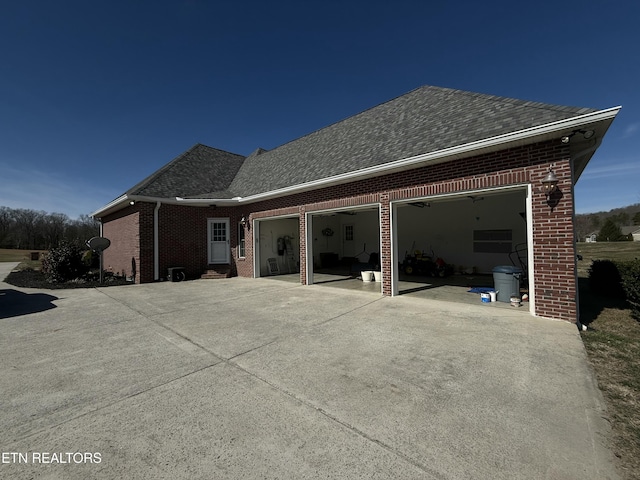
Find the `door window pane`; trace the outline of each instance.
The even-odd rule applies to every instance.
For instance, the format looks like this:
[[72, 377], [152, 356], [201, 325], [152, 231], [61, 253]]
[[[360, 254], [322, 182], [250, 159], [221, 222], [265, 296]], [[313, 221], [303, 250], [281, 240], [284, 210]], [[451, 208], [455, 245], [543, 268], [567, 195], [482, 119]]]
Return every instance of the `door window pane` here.
[[212, 239], [214, 242], [221, 241], [226, 241], [226, 224], [221, 222], [222, 223], [214, 222], [212, 225]]

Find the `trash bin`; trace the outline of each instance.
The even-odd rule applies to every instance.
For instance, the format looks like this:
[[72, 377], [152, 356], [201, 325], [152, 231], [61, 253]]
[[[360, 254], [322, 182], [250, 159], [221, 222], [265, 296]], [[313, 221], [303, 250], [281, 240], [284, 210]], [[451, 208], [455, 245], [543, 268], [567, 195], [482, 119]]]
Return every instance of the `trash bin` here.
[[494, 279], [494, 287], [497, 292], [497, 301], [509, 303], [512, 295], [520, 297], [520, 282], [523, 271], [521, 268], [510, 266], [497, 266], [492, 270]]

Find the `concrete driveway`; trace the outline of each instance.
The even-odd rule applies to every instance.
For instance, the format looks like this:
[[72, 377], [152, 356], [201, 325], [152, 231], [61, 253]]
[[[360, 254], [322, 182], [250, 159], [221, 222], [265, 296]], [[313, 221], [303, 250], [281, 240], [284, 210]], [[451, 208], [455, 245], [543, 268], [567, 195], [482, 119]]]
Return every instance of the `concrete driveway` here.
[[[298, 479], [335, 478], [416, 479], [617, 479], [608, 442], [609, 431], [604, 407], [575, 325], [534, 318], [521, 311], [409, 298], [383, 298], [376, 294], [316, 286], [305, 287], [272, 279], [235, 278], [90, 289], [33, 291], [0, 284], [0, 478]], [[0, 265], [0, 279], [11, 266]]]

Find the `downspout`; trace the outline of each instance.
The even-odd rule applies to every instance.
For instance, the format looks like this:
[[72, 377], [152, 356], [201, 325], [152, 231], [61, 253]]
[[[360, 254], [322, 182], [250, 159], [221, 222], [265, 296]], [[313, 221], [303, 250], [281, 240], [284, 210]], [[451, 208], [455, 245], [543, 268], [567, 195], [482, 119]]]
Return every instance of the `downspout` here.
[[154, 251], [154, 281], [158, 281], [160, 276], [159, 273], [159, 232], [158, 219], [159, 217], [158, 212], [162, 203], [158, 200], [154, 209]]

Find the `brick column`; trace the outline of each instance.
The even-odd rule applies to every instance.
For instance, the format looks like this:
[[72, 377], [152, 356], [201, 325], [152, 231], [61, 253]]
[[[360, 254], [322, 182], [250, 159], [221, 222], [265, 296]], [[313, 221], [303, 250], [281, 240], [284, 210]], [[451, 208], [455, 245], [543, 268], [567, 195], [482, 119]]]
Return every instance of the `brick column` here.
[[573, 218], [573, 190], [570, 160], [564, 159], [553, 164], [552, 168], [559, 180], [558, 190], [548, 198], [540, 191], [541, 180], [548, 172], [548, 165], [541, 165], [531, 172], [532, 189], [533, 229], [533, 253], [535, 265], [535, 289], [536, 315], [576, 322], [578, 313], [577, 300], [575, 234]]
[[300, 215], [299, 218], [300, 258], [300, 282], [303, 286], [307, 284], [306, 279], [307, 258], [306, 233], [306, 211], [304, 205], [299, 208]]
[[392, 292], [391, 277], [391, 260], [392, 256], [391, 247], [391, 222], [389, 193], [385, 192], [380, 195], [380, 224], [381, 246], [381, 253], [380, 257], [382, 276], [382, 294], [386, 296], [390, 296]]

